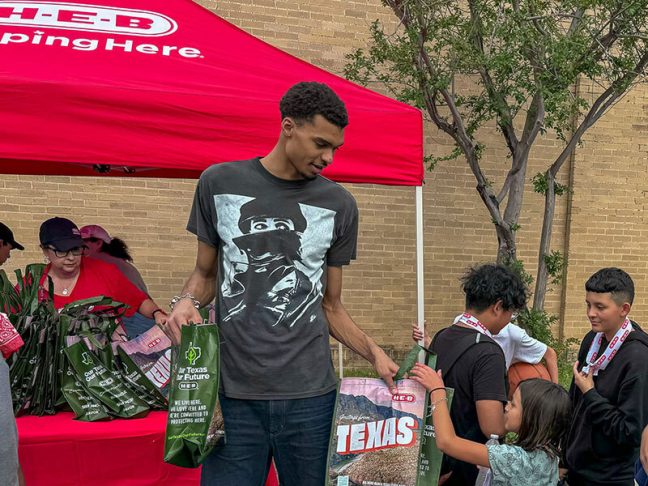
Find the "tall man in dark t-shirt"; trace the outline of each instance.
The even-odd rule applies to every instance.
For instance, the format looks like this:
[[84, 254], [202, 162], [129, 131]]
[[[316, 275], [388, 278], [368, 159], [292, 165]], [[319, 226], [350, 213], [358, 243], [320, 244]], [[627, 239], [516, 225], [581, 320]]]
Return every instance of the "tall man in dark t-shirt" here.
[[[524, 306], [527, 296], [525, 286], [517, 275], [503, 265], [488, 264], [468, 270], [461, 282], [466, 296], [464, 313], [455, 324], [438, 332], [430, 348], [438, 355], [436, 368], [442, 371], [445, 384], [455, 390], [450, 412], [457, 435], [462, 438], [483, 443], [493, 434], [501, 437], [505, 434], [504, 421], [504, 406], [507, 401], [505, 360], [502, 348], [490, 337], [497, 334], [511, 321], [513, 313]], [[474, 485], [478, 472], [476, 466], [445, 456], [441, 473], [448, 478], [444, 485]]]
[[330, 357], [329, 334], [369, 360], [391, 389], [397, 365], [354, 323], [341, 302], [342, 267], [356, 257], [358, 214], [355, 200], [344, 188], [320, 175], [344, 140], [344, 129], [348, 122], [345, 105], [328, 86], [317, 83], [300, 83], [289, 89], [280, 102], [281, 130], [277, 144], [266, 157], [215, 165], [207, 169], [200, 178], [187, 228], [199, 238], [196, 266], [177, 299], [165, 329], [176, 343], [180, 338], [180, 325], [201, 320], [196, 307], [216, 299], [221, 341], [221, 401], [227, 437], [226, 445], [216, 448], [202, 466], [202, 485], [248, 486], [262, 484], [273, 457], [283, 486], [320, 486], [325, 483], [327, 453], [337, 382]]

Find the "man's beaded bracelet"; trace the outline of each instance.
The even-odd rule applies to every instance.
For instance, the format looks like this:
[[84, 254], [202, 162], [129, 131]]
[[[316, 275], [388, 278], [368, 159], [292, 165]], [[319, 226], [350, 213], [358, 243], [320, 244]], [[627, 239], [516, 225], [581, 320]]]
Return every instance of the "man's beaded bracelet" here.
[[191, 299], [193, 306], [197, 309], [201, 308], [200, 307], [200, 301], [197, 299], [190, 293], [186, 293], [178, 296], [174, 296], [171, 300], [169, 304], [169, 307], [173, 310], [176, 304], [181, 300], [186, 299]]

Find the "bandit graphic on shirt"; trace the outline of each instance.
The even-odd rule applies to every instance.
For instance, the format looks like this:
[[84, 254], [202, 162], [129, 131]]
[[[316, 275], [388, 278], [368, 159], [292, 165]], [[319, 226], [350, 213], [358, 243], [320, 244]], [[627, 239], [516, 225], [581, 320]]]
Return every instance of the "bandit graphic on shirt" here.
[[242, 319], [274, 326], [282, 325], [290, 328], [298, 324], [315, 320], [317, 308], [314, 304], [321, 300], [323, 289], [322, 277], [325, 258], [333, 236], [335, 211], [297, 203], [282, 205], [273, 204], [261, 198], [253, 198], [228, 194], [214, 196], [218, 222], [218, 232], [224, 243], [222, 292], [225, 309], [222, 323], [235, 322]]

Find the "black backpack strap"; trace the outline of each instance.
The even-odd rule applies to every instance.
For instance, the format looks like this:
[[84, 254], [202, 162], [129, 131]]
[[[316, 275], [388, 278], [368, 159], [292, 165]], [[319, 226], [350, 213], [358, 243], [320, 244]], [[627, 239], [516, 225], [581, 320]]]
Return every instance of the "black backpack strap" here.
[[[473, 335], [468, 335], [459, 340], [456, 346], [453, 346], [451, 350], [448, 358], [444, 359], [444, 367], [441, 367], [444, 376], [446, 376], [462, 355], [463, 355], [471, 348], [475, 345], [482, 343], [498, 345], [490, 340], [482, 339], [482, 334], [478, 332]], [[436, 348], [437, 337], [449, 328], [444, 328], [435, 335], [431, 344], [430, 349], [438, 355]], [[439, 367], [439, 363], [437, 360], [437, 370]]]

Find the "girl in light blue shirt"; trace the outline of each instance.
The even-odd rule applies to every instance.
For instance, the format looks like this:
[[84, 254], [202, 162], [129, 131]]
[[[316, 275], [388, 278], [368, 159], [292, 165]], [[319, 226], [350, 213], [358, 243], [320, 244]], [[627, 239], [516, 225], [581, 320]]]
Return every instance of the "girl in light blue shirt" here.
[[441, 371], [437, 372], [418, 362], [410, 372], [410, 377], [423, 385], [430, 393], [431, 412], [433, 417], [437, 447], [446, 454], [459, 460], [480, 466], [490, 468], [490, 486], [555, 486], [558, 482], [558, 459], [562, 442], [568, 429], [571, 411], [571, 403], [567, 392], [557, 384], [541, 379], [533, 379], [522, 381], [505, 409], [505, 429], [518, 435], [512, 444], [486, 445], [461, 438], [455, 435], [448, 408], [445, 386], [441, 377]]

